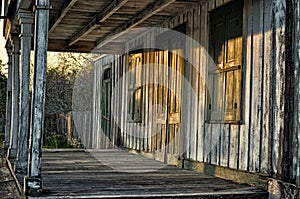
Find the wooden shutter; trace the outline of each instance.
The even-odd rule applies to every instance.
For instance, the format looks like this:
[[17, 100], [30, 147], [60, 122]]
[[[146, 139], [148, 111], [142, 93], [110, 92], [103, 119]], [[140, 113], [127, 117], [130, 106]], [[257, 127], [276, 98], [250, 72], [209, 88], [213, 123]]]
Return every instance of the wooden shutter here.
[[232, 122], [240, 120], [241, 98], [241, 88], [242, 66], [241, 68], [242, 62], [242, 14], [239, 9], [237, 13], [234, 9], [233, 12], [225, 16], [226, 23], [225, 50], [225, 69], [229, 69], [225, 72], [225, 80], [226, 84], [225, 89], [225, 101], [224, 105], [225, 113], [225, 121], [232, 121]]
[[136, 122], [141, 122], [142, 120], [142, 69], [142, 53], [134, 53], [136, 54], [131, 54], [129, 57], [129, 70], [131, 70], [131, 73], [129, 81], [129, 97], [130, 97], [128, 109], [129, 115], [129, 121]]
[[156, 91], [157, 93], [157, 104], [158, 104], [163, 108], [157, 111], [156, 119], [158, 124], [166, 124], [167, 120], [167, 115], [168, 95], [168, 88], [166, 87], [169, 77], [168, 70], [167, 66], [169, 65], [169, 58], [168, 47], [169, 43], [167, 39], [166, 41], [160, 41], [159, 45], [160, 45], [161, 49], [155, 52], [156, 56], [155, 58], [155, 62], [157, 65], [156, 69], [157, 71], [157, 75], [159, 75], [155, 77], [159, 84]]
[[216, 66], [209, 66], [209, 71], [208, 78], [209, 89], [208, 93], [209, 97], [208, 108], [211, 121], [222, 121], [223, 117], [224, 85], [224, 76], [220, 72], [224, 67], [224, 55], [225, 51], [224, 46], [225, 37], [224, 33], [225, 31], [225, 27], [224, 18], [220, 17], [222, 18], [212, 19], [211, 24], [211, 29], [210, 34], [211, 32], [210, 43], [210, 54], [215, 62]]
[[234, 1], [213, 11], [210, 15], [210, 45], [209, 52], [214, 61], [217, 66], [209, 66], [208, 83], [209, 87], [208, 98], [208, 120], [213, 121], [223, 121], [232, 123], [240, 121], [242, 78], [242, 5], [242, 1]]

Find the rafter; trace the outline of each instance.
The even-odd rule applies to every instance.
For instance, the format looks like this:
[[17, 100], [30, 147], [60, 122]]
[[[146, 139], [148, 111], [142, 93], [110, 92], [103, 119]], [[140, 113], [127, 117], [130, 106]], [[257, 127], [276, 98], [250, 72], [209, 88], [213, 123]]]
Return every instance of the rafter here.
[[149, 18], [165, 8], [176, 1], [177, 0], [157, 0], [152, 4], [147, 7], [147, 8], [142, 11], [129, 21], [121, 26], [111, 33], [107, 35], [102, 39], [97, 42], [97, 48], [101, 48], [102, 47], [113, 40], [117, 38], [122, 34], [125, 33], [143, 22]]
[[50, 26], [49, 34], [53, 32], [56, 26], [62, 21], [65, 16], [77, 1], [78, 0], [68, 0], [67, 2], [66, 0], [61, 10], [60, 11], [56, 16], [53, 21], [53, 22]]
[[32, 0], [20, 0], [19, 2], [18, 0], [17, 9], [17, 10], [21, 9], [25, 9], [26, 10], [31, 8], [34, 3], [34, 1]]
[[73, 45], [74, 44], [81, 39], [81, 38], [89, 33], [102, 23], [112, 15], [130, 0], [114, 0], [103, 10], [98, 14], [86, 25], [70, 39], [69, 46]]

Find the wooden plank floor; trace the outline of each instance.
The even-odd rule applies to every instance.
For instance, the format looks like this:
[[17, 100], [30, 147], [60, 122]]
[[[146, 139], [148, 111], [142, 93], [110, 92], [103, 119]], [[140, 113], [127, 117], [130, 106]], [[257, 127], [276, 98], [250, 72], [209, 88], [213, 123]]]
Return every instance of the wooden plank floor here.
[[52, 151], [47, 150], [43, 154], [42, 172], [44, 193], [40, 198], [261, 198], [267, 198], [267, 193], [256, 188], [245, 185], [238, 184], [192, 171], [185, 170], [172, 166], [168, 166], [154, 160], [148, 159], [141, 156], [128, 153], [124, 151], [116, 150], [109, 150], [93, 152], [77, 151]]

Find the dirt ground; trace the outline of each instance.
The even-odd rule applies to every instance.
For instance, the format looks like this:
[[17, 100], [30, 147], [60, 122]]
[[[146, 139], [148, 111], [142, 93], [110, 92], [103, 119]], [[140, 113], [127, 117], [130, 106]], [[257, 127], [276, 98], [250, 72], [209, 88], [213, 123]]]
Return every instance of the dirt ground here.
[[14, 179], [9, 170], [4, 156], [4, 152], [2, 148], [0, 148], [0, 199], [15, 199], [21, 198], [21, 197], [17, 189], [16, 183], [15, 183]]

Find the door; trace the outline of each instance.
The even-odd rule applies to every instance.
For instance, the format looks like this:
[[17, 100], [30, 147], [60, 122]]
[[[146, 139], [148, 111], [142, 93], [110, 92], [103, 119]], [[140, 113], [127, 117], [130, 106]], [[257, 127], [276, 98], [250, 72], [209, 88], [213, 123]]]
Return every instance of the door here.
[[181, 108], [184, 104], [181, 104], [182, 90], [182, 83], [184, 64], [183, 56], [184, 50], [184, 44], [182, 43], [182, 39], [177, 40], [173, 39], [175, 40], [171, 40], [169, 44], [171, 47], [169, 54], [169, 66], [170, 68], [168, 76], [169, 76], [168, 87], [168, 103], [167, 111], [168, 109], [167, 122], [167, 140], [166, 142], [168, 145], [166, 153], [170, 155], [167, 157], [169, 162], [174, 160], [178, 160], [178, 156], [180, 153], [179, 149], [183, 147], [180, 146], [180, 131], [179, 131], [181, 116]]
[[[177, 163], [180, 147], [180, 131], [179, 131], [181, 116], [181, 107], [182, 79], [184, 64], [184, 36], [180, 34], [173, 34], [172, 32], [168, 32], [162, 35], [163, 40], [158, 39], [159, 45], [163, 50], [155, 51], [155, 60], [158, 77], [157, 96], [156, 102], [161, 108], [157, 112], [157, 126], [158, 132], [155, 139], [156, 143], [156, 150], [162, 152], [162, 157], [165, 162], [171, 163], [174, 159]], [[181, 30], [185, 31], [186, 26], [182, 25], [176, 30]]]
[[113, 141], [113, 137], [111, 131], [111, 88], [112, 90], [111, 83], [111, 68], [108, 68], [104, 70], [102, 82], [102, 86], [101, 91], [102, 89], [101, 106], [101, 124], [102, 134], [104, 135], [101, 141], [104, 148], [107, 148], [111, 146], [111, 142]]

